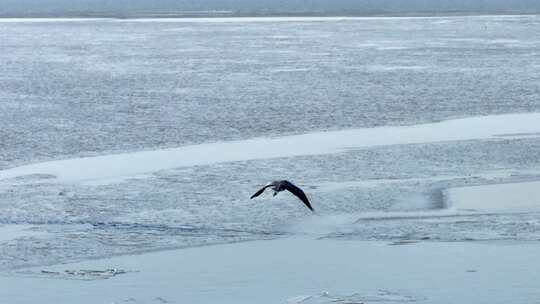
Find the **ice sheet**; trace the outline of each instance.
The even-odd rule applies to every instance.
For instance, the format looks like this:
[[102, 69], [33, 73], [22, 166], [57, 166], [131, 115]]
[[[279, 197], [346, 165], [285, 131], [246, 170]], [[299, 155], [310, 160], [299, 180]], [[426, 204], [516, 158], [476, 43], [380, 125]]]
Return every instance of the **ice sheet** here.
[[487, 185], [453, 188], [446, 191], [448, 207], [455, 210], [469, 210], [487, 212], [501, 211], [512, 212], [524, 212], [533, 210], [537, 211], [540, 210], [540, 181], [535, 181], [531, 182], [513, 183]]
[[248, 160], [337, 153], [352, 149], [389, 145], [394, 145], [495, 138], [501, 134], [516, 134], [540, 132], [540, 113], [528, 113], [526, 114], [511, 114], [464, 118], [433, 123], [408, 126], [383, 127], [321, 132], [274, 138], [261, 138], [186, 146], [177, 148], [61, 160], [33, 164], [0, 171], [0, 179], [4, 179], [33, 174], [48, 174], [56, 176], [58, 182], [75, 182], [133, 176], [173, 168]]
[[[398, 246], [390, 246], [385, 242], [373, 242], [318, 240], [299, 237], [272, 241], [232, 244], [120, 257], [47, 267], [43, 267], [11, 272], [12, 277], [0, 277], [0, 298], [11, 303], [188, 303], [192, 304], [225, 303], [410, 303], [532, 303], [540, 299], [538, 284], [540, 277], [540, 265], [537, 261], [540, 247], [537, 243], [513, 243], [510, 247], [504, 243], [438, 242], [402, 243]], [[106, 279], [98, 278], [93, 281], [60, 279], [57, 273], [89, 273], [104, 272], [116, 269], [126, 273]], [[52, 279], [45, 279], [48, 273]]]

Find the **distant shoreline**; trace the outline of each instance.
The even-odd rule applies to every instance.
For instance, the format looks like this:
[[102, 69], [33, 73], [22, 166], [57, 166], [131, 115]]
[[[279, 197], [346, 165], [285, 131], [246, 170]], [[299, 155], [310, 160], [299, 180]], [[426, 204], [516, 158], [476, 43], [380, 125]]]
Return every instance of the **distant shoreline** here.
[[488, 11], [469, 11], [465, 10], [447, 11], [417, 11], [413, 12], [403, 11], [399, 12], [379, 11], [347, 11], [325, 12], [242, 12], [224, 11], [184, 11], [162, 12], [142, 12], [120, 13], [92, 12], [47, 13], [0, 13], [0, 19], [33, 18], [37, 19], [41, 18], [58, 19], [80, 18], [85, 19], [105, 18], [114, 19], [131, 19], [154, 18], [158, 19], [185, 18], [209, 18], [270, 17], [376, 17], [441, 17], [464, 16], [482, 16], [499, 15], [503, 16], [514, 15], [540, 15], [540, 10]]

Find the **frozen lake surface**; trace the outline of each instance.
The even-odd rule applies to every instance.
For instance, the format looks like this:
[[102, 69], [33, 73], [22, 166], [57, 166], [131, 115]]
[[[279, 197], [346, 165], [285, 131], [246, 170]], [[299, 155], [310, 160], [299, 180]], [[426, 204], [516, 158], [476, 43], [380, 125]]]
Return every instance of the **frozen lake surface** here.
[[[400, 242], [415, 241], [537, 241], [540, 237], [540, 212], [537, 195], [540, 167], [540, 16], [486, 16], [474, 17], [404, 18], [324, 18], [199, 20], [0, 20], [0, 253], [0, 271], [150, 251], [302, 235], [326, 239]], [[250, 195], [269, 180], [288, 178], [306, 190], [318, 214], [314, 216], [288, 193], [249, 200]], [[519, 203], [517, 210], [504, 195]]]
[[52, 303], [79, 303], [83, 304], [110, 303], [160, 304], [167, 303], [190, 303], [197, 304], [222, 303], [249, 304], [253, 303], [272, 304], [381, 304], [414, 303], [436, 304], [473, 303], [487, 304], [534, 303], [540, 298], [537, 282], [540, 278], [540, 264], [536, 261], [540, 250], [540, 243], [514, 243], [510, 245], [491, 242], [429, 242], [391, 246], [383, 242], [320, 240], [298, 237], [285, 239], [220, 245], [118, 257], [15, 271], [8, 276], [0, 276], [0, 283], [3, 287], [4, 298], [15, 299], [17, 304]]

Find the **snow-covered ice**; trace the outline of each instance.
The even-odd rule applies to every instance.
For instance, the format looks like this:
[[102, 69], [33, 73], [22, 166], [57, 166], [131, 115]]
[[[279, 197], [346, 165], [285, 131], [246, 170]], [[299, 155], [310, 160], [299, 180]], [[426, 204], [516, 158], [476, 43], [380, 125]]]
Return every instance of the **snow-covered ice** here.
[[[537, 282], [540, 278], [540, 265], [537, 261], [540, 250], [540, 244], [470, 243], [411, 243], [395, 246], [382, 242], [337, 241], [295, 237], [289, 239], [223, 245], [129, 256], [16, 271], [10, 276], [0, 276], [1, 298], [16, 299], [17, 303], [126, 303], [237, 303], [329, 304], [334, 303], [435, 303], [439, 304], [462, 303], [533, 303], [540, 298]], [[129, 272], [104, 280], [54, 280], [57, 272], [88, 270], [102, 271], [111, 268], [122, 269]], [[47, 271], [52, 278], [47, 280]]]
[[455, 210], [466, 210], [480, 212], [523, 212], [538, 211], [540, 208], [540, 181], [529, 182], [498, 184], [454, 188], [447, 190], [447, 196], [448, 207]]
[[180, 167], [206, 165], [224, 162], [243, 161], [249, 160], [337, 153], [352, 149], [389, 145], [417, 144], [435, 142], [481, 139], [492, 139], [499, 135], [534, 133], [540, 133], [540, 113], [526, 113], [466, 118], [421, 125], [323, 132], [269, 139], [265, 138], [220, 143], [206, 144], [159, 150], [71, 159], [33, 164], [0, 171], [0, 180], [19, 176], [37, 174], [46, 174], [55, 176], [58, 182], [73, 182], [126, 177]]
[[[86, 303], [250, 303], [264, 301], [271, 303], [402, 302], [449, 303], [530, 303], [539, 299], [537, 262], [540, 233], [539, 183], [540, 173], [539, 16], [453, 16], [422, 18], [341, 18], [101, 19], [0, 19], [0, 67], [0, 273], [0, 301]], [[314, 216], [289, 193], [249, 200], [250, 195], [268, 180], [290, 178], [305, 190], [318, 213]]]

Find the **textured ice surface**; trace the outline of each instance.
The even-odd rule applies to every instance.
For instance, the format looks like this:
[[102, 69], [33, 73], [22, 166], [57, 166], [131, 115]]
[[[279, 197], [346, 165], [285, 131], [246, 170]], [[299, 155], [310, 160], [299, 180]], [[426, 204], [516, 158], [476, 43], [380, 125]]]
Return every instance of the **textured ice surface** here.
[[0, 225], [0, 242], [4, 242], [15, 239], [23, 237], [44, 237], [44, 234], [42, 232], [36, 231], [37, 229], [31, 225]]
[[9, 274], [20, 277], [45, 278], [50, 278], [66, 280], [78, 280], [87, 281], [109, 279], [115, 277], [115, 276], [133, 272], [120, 269], [116, 269], [94, 270], [82, 269], [84, 270], [75, 270], [53, 271], [43, 270], [37, 271], [27, 270], [17, 271]]
[[[534, 112], [540, 112], [539, 18], [535, 16], [489, 17], [411, 18], [386, 18], [343, 20], [284, 20], [260, 22], [186, 22], [151, 20], [144, 22], [103, 20], [31, 22], [0, 22], [0, 141], [0, 175], [7, 175], [10, 169], [31, 164], [84, 157], [152, 151], [210, 143], [214, 156], [205, 156], [206, 162], [193, 162], [193, 155], [183, 167], [176, 163], [125, 178], [113, 177], [81, 183], [58, 183], [57, 171], [38, 170], [0, 180], [0, 225], [28, 225], [31, 233], [0, 241], [0, 270], [146, 251], [308, 234], [320, 238], [402, 241], [417, 240], [540, 240], [540, 223], [537, 211], [522, 213], [457, 212], [445, 210], [445, 189], [499, 183], [529, 182], [540, 178], [540, 141]], [[410, 130], [421, 124], [438, 125], [468, 117], [525, 112], [531, 121], [506, 122], [495, 118], [488, 126], [438, 130], [425, 139], [421, 133], [412, 141], [394, 134], [366, 133], [362, 139], [386, 144], [382, 146], [353, 144], [325, 145], [332, 154], [286, 152], [288, 138], [305, 138], [291, 147], [316, 149], [320, 137], [301, 137], [323, 131], [336, 131], [346, 137], [350, 129], [373, 130], [378, 127], [414, 126], [389, 130]], [[247, 199], [262, 183], [287, 177], [305, 189], [318, 213], [314, 216], [290, 194]], [[242, 154], [231, 159], [213, 143], [264, 137], [263, 142], [279, 144], [280, 153], [270, 155], [266, 145], [260, 153], [273, 159], [255, 159]], [[154, 158], [132, 161], [133, 168], [163, 164], [162, 154], [150, 154]], [[81, 175], [92, 174], [91, 168], [59, 167]], [[112, 161], [107, 169], [115, 170], [122, 164]], [[451, 142], [432, 142], [442, 138], [455, 140]]]
[[[533, 240], [540, 239], [540, 224], [538, 213], [513, 214], [456, 212], [445, 210], [444, 189], [491, 183], [528, 181], [539, 177], [538, 155], [540, 140], [526, 139], [477, 141], [391, 146], [349, 151], [337, 154], [245, 161], [181, 168], [157, 172], [148, 177], [125, 180], [117, 184], [94, 185], [80, 184], [60, 184], [46, 176], [30, 176], [0, 182], [1, 222], [7, 224], [33, 224], [37, 229], [48, 233], [48, 238], [18, 239], [2, 243], [2, 266], [10, 267], [161, 249], [279, 237], [294, 234], [307, 234], [322, 238], [338, 238], [370, 240]], [[285, 175], [305, 189], [318, 213], [314, 216], [290, 194], [283, 193], [274, 198], [267, 194], [254, 201], [248, 197], [263, 183]]]
[[[515, 17], [387, 18], [300, 22], [194, 23], [163, 20], [148, 22], [99, 20], [86, 22], [0, 23], [1, 48], [0, 59], [0, 111], [2, 147], [0, 151], [0, 169], [38, 161], [101, 154], [112, 152], [135, 151], [225, 140], [307, 133], [313, 131], [393, 125], [408, 125], [476, 115], [540, 111], [539, 39], [536, 34], [540, 25], [537, 16]], [[377, 69], [381, 67], [427, 67], [422, 69]]]
[[424, 297], [405, 294], [398, 292], [394, 292], [385, 290], [381, 290], [374, 294], [361, 294], [357, 293], [348, 295], [341, 295], [324, 292], [320, 294], [308, 296], [299, 296], [288, 299], [287, 304], [322, 304], [339, 303], [352, 304], [375, 303], [403, 303], [418, 302], [426, 299], [422, 298]]
[[290, 157], [308, 155], [330, 154], [343, 152], [348, 149], [354, 149], [390, 145], [416, 144], [448, 141], [492, 139], [501, 135], [507, 136], [540, 133], [540, 113], [514, 114], [467, 118], [414, 126], [386, 127], [323, 132], [267, 139], [263, 138], [229, 142], [195, 145], [160, 150], [79, 158], [33, 164], [0, 171], [0, 179], [6, 179], [28, 175], [41, 175], [54, 176], [59, 182], [73, 182], [99, 180], [111, 180], [118, 183], [120, 178], [125, 178], [163, 170], [190, 166], [209, 165], [217, 163]]

